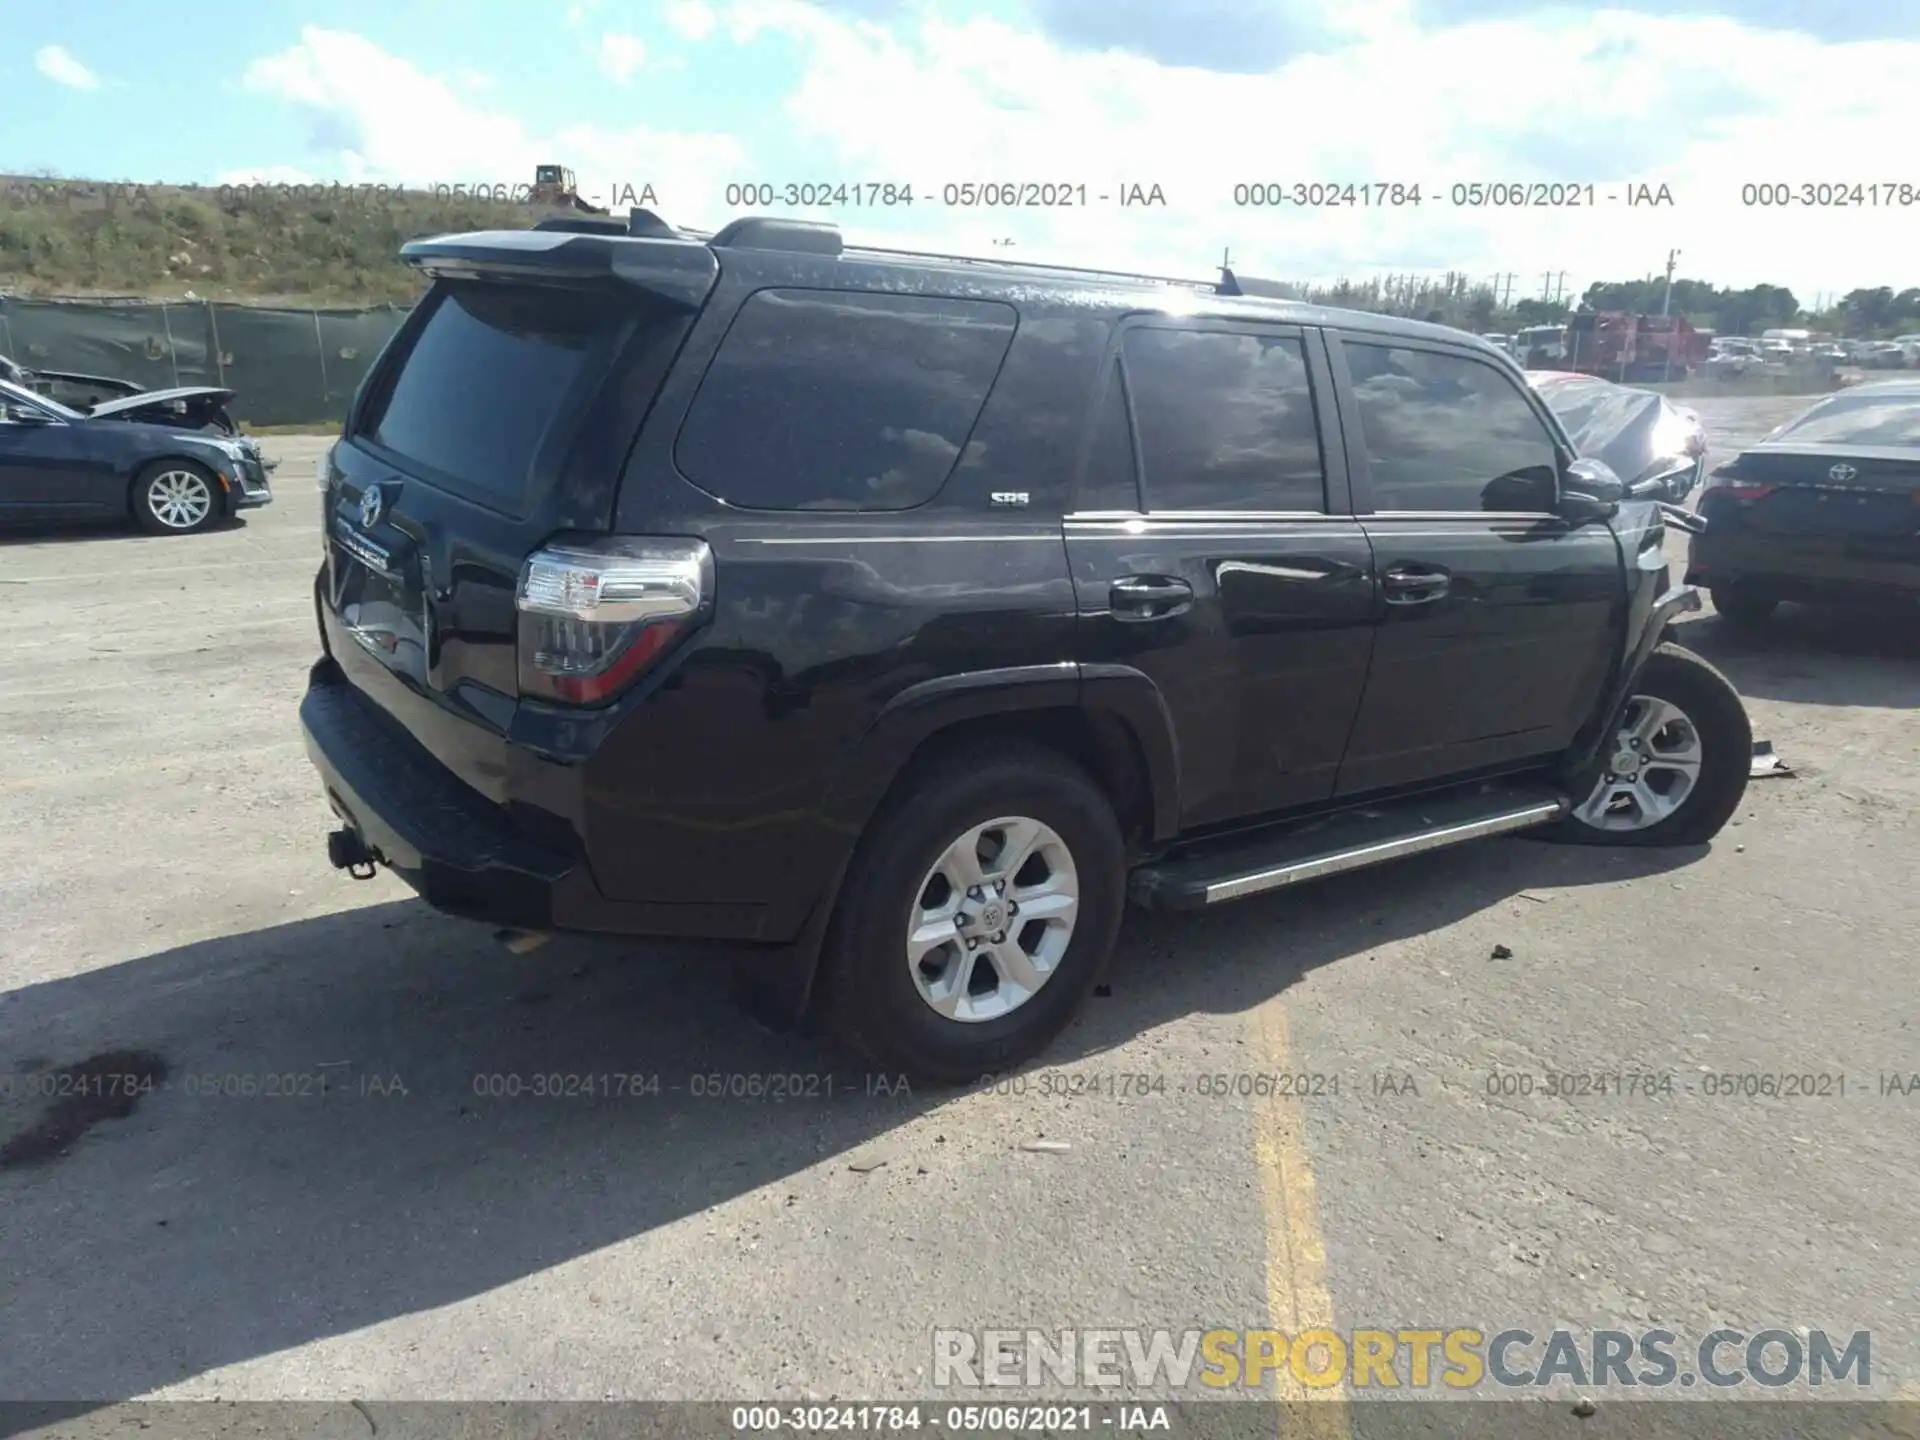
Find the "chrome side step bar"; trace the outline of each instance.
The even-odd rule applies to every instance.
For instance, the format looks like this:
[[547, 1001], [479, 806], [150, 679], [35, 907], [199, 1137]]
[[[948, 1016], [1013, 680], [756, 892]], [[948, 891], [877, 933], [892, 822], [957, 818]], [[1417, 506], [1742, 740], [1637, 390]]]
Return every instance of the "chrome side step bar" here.
[[1154, 908], [1195, 909], [1346, 871], [1361, 868], [1452, 845], [1533, 828], [1559, 819], [1570, 809], [1568, 798], [1543, 786], [1498, 785], [1327, 816], [1267, 835], [1234, 837], [1198, 846], [1135, 870], [1130, 880], [1130, 898]]

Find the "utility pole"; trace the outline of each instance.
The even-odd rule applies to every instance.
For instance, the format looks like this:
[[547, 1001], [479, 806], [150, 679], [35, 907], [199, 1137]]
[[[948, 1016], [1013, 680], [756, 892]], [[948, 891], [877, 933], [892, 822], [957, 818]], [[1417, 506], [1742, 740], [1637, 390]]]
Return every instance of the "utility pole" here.
[[1677, 249], [1672, 249], [1669, 253], [1666, 266], [1666, 278], [1661, 313], [1663, 317], [1669, 315], [1672, 291], [1673, 278], [1678, 258], [1681, 252]]

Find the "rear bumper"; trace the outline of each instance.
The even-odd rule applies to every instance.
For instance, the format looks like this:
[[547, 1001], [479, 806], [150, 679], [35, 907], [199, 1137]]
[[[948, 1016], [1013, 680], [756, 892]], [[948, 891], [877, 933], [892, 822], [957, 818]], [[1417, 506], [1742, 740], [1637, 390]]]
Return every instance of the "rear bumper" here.
[[578, 859], [532, 844], [516, 832], [504, 810], [469, 788], [359, 694], [328, 660], [316, 665], [299, 712], [306, 750], [337, 816], [377, 857], [438, 909], [500, 925], [528, 929], [566, 928], [572, 920], [570, 898], [585, 880]]
[[1811, 602], [1879, 602], [1920, 600], [1920, 542], [1896, 542], [1912, 552], [1909, 559], [1890, 552], [1887, 542], [1803, 537], [1783, 539], [1713, 528], [1692, 542], [1686, 582], [1711, 587], [1745, 583], [1787, 600]]
[[[791, 936], [767, 934], [767, 907], [762, 904], [633, 901], [610, 898], [602, 891], [582, 846], [565, 850], [516, 824], [510, 809], [468, 785], [398, 720], [351, 682], [333, 658], [315, 664], [299, 712], [305, 747], [335, 814], [373, 855], [441, 911], [502, 926], [533, 930], [575, 930], [653, 938], [784, 944]], [[622, 835], [621, 843], [640, 844], [654, 836]]]

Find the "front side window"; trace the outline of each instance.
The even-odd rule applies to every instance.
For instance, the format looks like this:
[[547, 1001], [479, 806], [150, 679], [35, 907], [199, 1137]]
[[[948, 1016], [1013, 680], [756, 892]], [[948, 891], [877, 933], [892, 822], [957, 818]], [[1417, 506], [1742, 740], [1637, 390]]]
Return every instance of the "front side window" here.
[[0, 418], [7, 418], [5, 411], [17, 409], [69, 421], [85, 418], [81, 414], [46, 397], [22, 390], [0, 390]]
[[1342, 342], [1359, 409], [1359, 431], [1371, 478], [1374, 509], [1380, 512], [1544, 512], [1553, 509], [1560, 457], [1553, 436], [1513, 381], [1494, 366], [1457, 354], [1348, 340]]
[[705, 376], [676, 443], [675, 463], [691, 482], [730, 505], [769, 510], [901, 510], [924, 504], [940, 490], [960, 459], [1014, 335], [1017, 312], [998, 302], [837, 291], [762, 290], [742, 305]]
[[1294, 337], [1142, 327], [1127, 331], [1122, 349], [1128, 391], [1138, 428], [1143, 490], [1148, 511], [1325, 511], [1325, 474], [1302, 340]]

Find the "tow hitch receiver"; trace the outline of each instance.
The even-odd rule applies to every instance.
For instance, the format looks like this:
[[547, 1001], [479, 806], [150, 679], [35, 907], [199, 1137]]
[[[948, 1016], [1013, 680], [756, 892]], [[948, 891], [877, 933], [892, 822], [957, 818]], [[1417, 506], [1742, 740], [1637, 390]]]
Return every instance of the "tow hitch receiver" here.
[[377, 855], [368, 848], [356, 832], [344, 828], [330, 832], [327, 838], [328, 859], [335, 868], [347, 870], [352, 877], [358, 880], [371, 879], [376, 872]]

